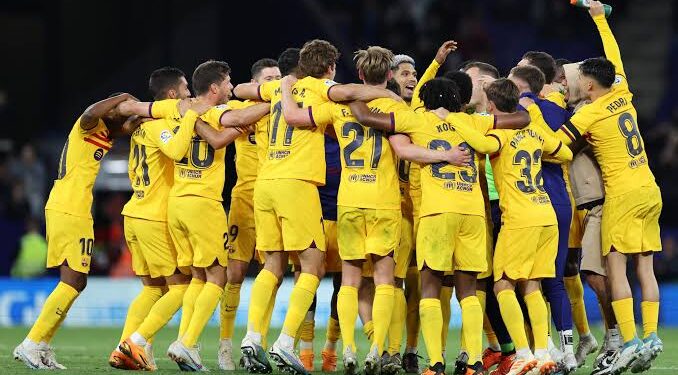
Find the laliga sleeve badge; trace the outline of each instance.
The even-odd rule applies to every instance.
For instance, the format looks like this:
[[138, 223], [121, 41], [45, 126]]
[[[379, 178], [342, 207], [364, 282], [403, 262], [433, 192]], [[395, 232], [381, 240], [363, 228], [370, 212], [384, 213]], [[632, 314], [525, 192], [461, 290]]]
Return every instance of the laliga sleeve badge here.
[[168, 130], [163, 130], [160, 134], [160, 139], [163, 144], [167, 144], [172, 137], [172, 133]]
[[104, 155], [104, 151], [102, 148], [98, 148], [94, 153], [93, 156], [96, 161], [101, 161]]

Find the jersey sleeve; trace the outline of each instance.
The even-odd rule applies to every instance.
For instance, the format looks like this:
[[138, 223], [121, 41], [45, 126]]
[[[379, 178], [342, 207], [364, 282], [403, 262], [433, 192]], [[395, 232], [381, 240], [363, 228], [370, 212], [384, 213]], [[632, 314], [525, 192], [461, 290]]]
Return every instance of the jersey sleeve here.
[[491, 130], [495, 127], [495, 116], [490, 114], [480, 113], [474, 113], [468, 116], [472, 119], [471, 123], [474, 128], [478, 131], [484, 134]]
[[149, 111], [152, 118], [170, 118], [173, 114], [177, 112], [177, 107], [180, 100], [178, 99], [165, 99], [167, 100], [156, 101], [152, 103]]
[[256, 103], [250, 101], [230, 100], [229, 100], [226, 104], [229, 108], [234, 109], [239, 109], [246, 108]]
[[557, 105], [561, 108], [566, 108], [566, 104], [565, 97], [563, 93], [557, 91], [553, 91], [545, 95], [544, 99], [545, 99]]
[[322, 128], [326, 127], [332, 124], [334, 120], [334, 108], [335, 104], [332, 102], [326, 102], [319, 105], [311, 106], [307, 107], [310, 119], [314, 126]]
[[180, 160], [187, 152], [193, 136], [195, 123], [198, 117], [196, 112], [189, 110], [182, 119], [175, 134], [171, 128], [172, 124], [168, 121], [152, 121], [146, 131], [149, 133], [150, 137], [157, 145], [163, 154], [174, 160]]
[[619, 46], [614, 36], [604, 15], [599, 15], [593, 18], [593, 19], [598, 29], [604, 48], [606, 58], [614, 64], [616, 76], [614, 86], [622, 85], [628, 87], [621, 57]]
[[592, 124], [596, 122], [596, 119], [588, 108], [592, 105], [590, 104], [583, 107], [578, 111], [566, 122], [561, 126], [555, 134], [558, 139], [562, 141], [566, 145], [568, 145], [580, 138], [584, 134], [585, 134]]
[[573, 155], [572, 152], [568, 146], [564, 145], [562, 141], [555, 137], [548, 131], [539, 131], [544, 141], [543, 146], [544, 155], [545, 153], [549, 158], [549, 160], [551, 156], [559, 161], [566, 162], [572, 160]]
[[489, 154], [497, 152], [501, 147], [501, 143], [500, 139], [492, 135], [487, 135], [483, 132], [479, 131], [472, 125], [470, 126], [463, 123], [454, 125], [456, 131], [472, 148], [478, 152], [485, 154]]
[[416, 132], [419, 127], [426, 122], [425, 114], [417, 113], [408, 108], [408, 109], [399, 110], [394, 112], [390, 112], [392, 127], [392, 132], [397, 133], [401, 133], [410, 134]]
[[221, 126], [221, 118], [224, 114], [232, 109], [226, 104], [222, 104], [211, 108], [200, 117], [201, 119], [209, 124], [216, 129], [219, 129]]
[[419, 93], [423, 85], [427, 82], [435, 78], [440, 67], [440, 64], [434, 59], [420, 78], [413, 92], [411, 103], [411, 108], [416, 109], [424, 106], [423, 101], [419, 97]]
[[332, 87], [339, 84], [331, 79], [318, 79], [314, 81], [314, 91], [318, 93], [325, 101], [332, 101], [329, 97], [329, 93]]
[[258, 90], [259, 98], [263, 101], [270, 102], [276, 87], [277, 87], [281, 81], [277, 80], [275, 81], [271, 81], [263, 83], [258, 86]]

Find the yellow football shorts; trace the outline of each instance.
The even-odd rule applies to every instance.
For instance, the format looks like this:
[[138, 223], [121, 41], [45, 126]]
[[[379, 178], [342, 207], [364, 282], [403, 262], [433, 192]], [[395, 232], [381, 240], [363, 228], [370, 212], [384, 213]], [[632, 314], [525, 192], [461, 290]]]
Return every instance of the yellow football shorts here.
[[75, 271], [87, 274], [90, 269], [91, 259], [94, 241], [93, 220], [90, 218], [84, 218], [53, 210], [45, 210], [46, 232], [46, 237], [48, 246], [47, 261], [47, 268], [53, 268], [61, 266], [66, 261], [69, 267]]
[[421, 217], [417, 237], [417, 264], [420, 271], [425, 265], [431, 269], [438, 271], [454, 271], [485, 272], [487, 268], [486, 255], [486, 227], [485, 218], [481, 216], [447, 212]]
[[[149, 276], [153, 278], [172, 276], [177, 268], [177, 254], [170, 235], [167, 222], [154, 221], [126, 216], [124, 218], [124, 231], [126, 240], [129, 250], [132, 255], [132, 268], [137, 276]], [[189, 274], [191, 270], [185, 267], [179, 270], [185, 274]]]
[[175, 197], [169, 196], [168, 201], [168, 224], [171, 238], [177, 252], [177, 263], [179, 267], [193, 266], [203, 268], [210, 266], [216, 261], [222, 266], [227, 266], [228, 252], [230, 247], [228, 233], [228, 221], [221, 202], [216, 200], [197, 196], [185, 196]]
[[512, 280], [551, 278], [555, 276], [555, 260], [558, 249], [558, 228], [556, 224], [547, 226], [518, 228], [514, 229], [502, 227], [499, 233], [494, 256], [494, 281], [499, 280], [505, 275]]
[[401, 231], [401, 214], [400, 210], [373, 209], [338, 206], [338, 218], [337, 222], [338, 232], [339, 253], [342, 260], [365, 260], [368, 254], [384, 256], [395, 252], [399, 242]]
[[309, 182], [295, 179], [278, 179], [274, 180], [256, 180], [254, 198], [255, 220], [257, 229], [256, 236], [256, 246], [259, 251], [303, 251], [313, 246], [325, 252], [325, 236], [323, 230], [321, 205], [317, 186]]
[[493, 225], [492, 220], [485, 219], [486, 227], [486, 236], [485, 257], [487, 264], [487, 269], [483, 272], [479, 273], [477, 277], [479, 279], [483, 279], [487, 278], [491, 276], [493, 272], [494, 243], [493, 242]]
[[339, 249], [337, 233], [337, 222], [330, 220], [324, 220], [323, 223], [325, 238], [326, 253], [325, 256], [325, 273], [334, 273], [341, 272], [342, 266], [341, 262], [342, 262], [341, 258], [339, 254]]
[[607, 197], [603, 205], [602, 221], [601, 226], [603, 256], [607, 255], [613, 246], [616, 251], [626, 254], [642, 253], [652, 251], [661, 251], [660, 227], [658, 221], [662, 208], [662, 200], [659, 186], [653, 185], [642, 187], [616, 197]]
[[229, 259], [233, 259], [248, 263], [253, 259], [256, 242], [256, 237], [253, 200], [242, 197], [232, 197], [228, 220], [230, 225], [229, 230], [229, 236], [231, 247], [229, 255]]
[[412, 215], [403, 211], [401, 218], [401, 229], [400, 242], [395, 254], [395, 259], [396, 265], [394, 274], [396, 278], [405, 279], [412, 258], [414, 246], [414, 238], [413, 236], [414, 232], [413, 219]]

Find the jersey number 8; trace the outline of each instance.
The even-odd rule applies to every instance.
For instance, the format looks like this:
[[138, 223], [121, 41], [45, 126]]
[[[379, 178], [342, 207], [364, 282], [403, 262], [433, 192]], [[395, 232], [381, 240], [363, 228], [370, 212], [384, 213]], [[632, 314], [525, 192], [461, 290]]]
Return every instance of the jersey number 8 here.
[[626, 142], [626, 146], [628, 154], [632, 157], [635, 157], [639, 155], [643, 152], [643, 147], [642, 140], [640, 135], [635, 121], [633, 117], [630, 113], [626, 112], [621, 114], [618, 120], [618, 126], [620, 131]]

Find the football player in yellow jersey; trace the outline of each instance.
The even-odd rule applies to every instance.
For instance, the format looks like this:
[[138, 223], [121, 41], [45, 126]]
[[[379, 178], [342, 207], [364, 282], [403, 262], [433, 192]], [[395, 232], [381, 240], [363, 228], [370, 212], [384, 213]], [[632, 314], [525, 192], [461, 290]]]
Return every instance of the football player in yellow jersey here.
[[112, 138], [123, 134], [123, 127], [128, 118], [119, 112], [119, 104], [134, 97], [126, 93], [115, 95], [90, 105], [76, 121], [71, 130], [61, 153], [57, 177], [45, 207], [45, 216], [48, 248], [47, 259], [47, 268], [59, 268], [60, 280], [45, 302], [39, 315], [27, 336], [13, 351], [14, 358], [21, 361], [28, 367], [34, 369], [65, 369], [56, 360], [55, 354], [50, 344], [52, 338], [61, 325], [74, 301], [85, 288], [90, 267], [94, 241], [93, 221], [91, 213], [93, 197], [92, 190], [102, 160], [112, 146]]
[[[163, 326], [179, 308], [185, 291], [190, 281], [190, 271], [185, 269], [181, 273], [176, 264], [176, 254], [167, 227], [167, 199], [173, 180], [173, 159], [180, 159], [186, 152], [191, 140], [195, 118], [184, 117], [189, 123], [181, 125], [175, 121], [162, 119], [148, 122], [134, 131], [131, 138], [129, 164], [129, 175], [134, 193], [122, 212], [125, 222], [125, 234], [129, 250], [132, 255], [132, 264], [135, 274], [140, 277], [144, 288], [130, 305], [121, 337], [109, 360], [110, 366], [122, 369], [156, 368], [151, 343], [143, 345], [148, 363], [137, 364], [133, 357], [129, 357], [119, 350], [118, 346], [141, 326], [148, 316], [162, 323], [158, 328]], [[149, 81], [149, 88], [155, 100], [190, 97], [184, 72], [176, 68], [164, 67], [152, 72]], [[153, 337], [146, 328], [142, 337]], [[169, 292], [163, 297], [163, 289], [169, 285]], [[179, 132], [174, 134], [175, 127]], [[166, 305], [174, 306], [168, 309]]]
[[[253, 199], [254, 185], [259, 165], [255, 130], [253, 133], [243, 134], [234, 141], [236, 151], [235, 162], [237, 181], [231, 192], [231, 201], [229, 215], [229, 234], [232, 245], [229, 256], [227, 271], [227, 282], [221, 302], [220, 315], [220, 344], [218, 354], [219, 367], [224, 370], [235, 370], [235, 364], [232, 353], [232, 340], [236, 314], [240, 299], [240, 289], [250, 263], [255, 253], [255, 229]], [[256, 61], [251, 68], [252, 81], [260, 84], [281, 78], [277, 62], [269, 57]], [[257, 103], [253, 101], [244, 101], [230, 100], [227, 104], [233, 109], [244, 108]], [[266, 129], [269, 122], [269, 116], [265, 115], [254, 125], [255, 129]]]
[[[372, 313], [374, 328], [373, 343], [365, 362], [365, 372], [371, 374], [379, 372], [383, 354], [387, 355], [384, 345], [394, 305], [394, 254], [400, 235], [400, 199], [396, 175], [395, 154], [385, 142], [392, 141], [380, 132], [360, 125], [352, 115], [348, 106], [330, 102], [305, 110], [298, 107], [294, 101], [290, 84], [293, 77], [287, 76], [282, 81], [282, 100], [283, 114], [289, 123], [310, 126], [324, 126], [333, 125], [342, 151], [342, 181], [339, 188], [338, 207], [338, 217], [339, 249], [342, 260], [342, 283], [337, 302], [344, 347], [343, 359], [346, 373], [357, 373], [356, 347], [353, 337], [358, 310], [358, 288], [361, 283], [363, 262], [370, 256], [374, 271], [375, 294]], [[386, 83], [391, 74], [390, 67], [393, 54], [389, 50], [379, 47], [372, 47], [357, 52], [355, 57], [358, 74], [365, 84], [386, 88]], [[464, 164], [461, 160], [468, 153], [457, 148], [448, 152], [430, 150], [410, 144], [409, 139], [402, 145], [396, 141], [399, 136], [394, 135], [392, 140], [399, 157], [424, 163], [445, 162]], [[384, 98], [369, 102], [373, 110], [385, 113], [408, 108], [401, 102]], [[401, 298], [404, 305], [404, 296], [401, 289]]]
[[[658, 220], [662, 207], [661, 194], [650, 169], [642, 138], [638, 129], [636, 114], [618, 46], [605, 17], [602, 4], [592, 0], [589, 11], [599, 31], [607, 58], [594, 58], [586, 60], [579, 65], [580, 78], [579, 85], [581, 92], [590, 99], [591, 103], [582, 107], [557, 133], [564, 142], [569, 143], [585, 134], [601, 167], [606, 194], [601, 225], [602, 237], [602, 250], [607, 259], [606, 268], [611, 287], [614, 312], [620, 327], [624, 345], [617, 355], [612, 368], [612, 373], [619, 373], [629, 368], [636, 372], [648, 369], [652, 361], [663, 349], [663, 345], [657, 334], [659, 303], [659, 292], [653, 268], [653, 253], [661, 250], [660, 232]], [[632, 294], [626, 274], [627, 257], [634, 258], [643, 300], [641, 304], [644, 332], [642, 342], [636, 335]]]
[[[556, 217], [548, 195], [542, 185], [541, 170], [541, 155], [561, 161], [571, 161], [572, 152], [548, 132], [539, 126], [531, 125], [525, 129], [516, 131], [500, 130], [489, 132], [486, 136], [467, 126], [457, 125], [456, 129], [476, 151], [493, 155], [491, 160], [502, 211], [502, 224], [494, 255], [494, 267], [495, 290], [503, 319], [517, 349], [516, 359], [508, 374], [521, 374], [535, 368], [542, 374], [550, 374], [555, 368], [556, 364], [551, 358], [547, 348], [548, 334], [548, 316], [545, 302], [539, 288], [541, 279], [554, 276], [558, 237]], [[497, 113], [512, 111], [517, 106], [518, 89], [512, 81], [501, 79], [490, 84], [486, 89], [490, 112]], [[534, 355], [530, 349], [523, 325], [523, 316], [514, 292], [517, 284], [521, 286], [529, 313], [534, 337]], [[520, 103], [528, 108], [532, 119], [540, 117], [539, 108], [529, 101]]]
[[[470, 373], [482, 372], [481, 352], [482, 348], [482, 310], [476, 295], [475, 276], [487, 268], [485, 244], [486, 235], [483, 199], [477, 179], [477, 158], [469, 147], [473, 158], [470, 166], [461, 168], [442, 163], [428, 164], [422, 170], [422, 201], [421, 222], [417, 238], [417, 262], [422, 275], [422, 299], [420, 303], [420, 317], [430, 363], [427, 373], [436, 374], [445, 372], [441, 341], [442, 323], [442, 314], [439, 296], [444, 271], [456, 271], [458, 282], [457, 294], [462, 306], [462, 317], [465, 338], [470, 356], [468, 369]], [[464, 140], [451, 131], [450, 123], [462, 122], [478, 128], [482, 133], [495, 127], [495, 122], [523, 126], [529, 121], [525, 113], [499, 117], [453, 113], [443, 122], [429, 110], [442, 106], [457, 112], [462, 108], [455, 82], [442, 78], [427, 81], [420, 93], [427, 111], [423, 113], [415, 113], [409, 110], [386, 114], [372, 113], [359, 103], [351, 103], [351, 110], [361, 123], [381, 129], [407, 133], [414, 143], [433, 149], [450, 149], [452, 144], [468, 147]], [[442, 234], [440, 228], [447, 228]]]
[[[324, 127], [300, 127], [295, 124], [286, 122], [282, 114], [280, 82], [274, 81], [262, 85], [240, 84], [235, 91], [237, 97], [259, 99], [271, 102], [271, 119], [267, 157], [260, 171], [255, 187], [255, 217], [257, 229], [257, 250], [266, 252], [265, 266], [255, 280], [252, 291], [252, 301], [248, 316], [248, 332], [241, 345], [246, 364], [250, 371], [270, 371], [262, 346], [262, 323], [274, 289], [287, 267], [289, 254], [294, 263], [301, 266], [301, 272], [290, 297], [290, 304], [280, 336], [269, 350], [272, 358], [280, 368], [296, 373], [305, 374], [306, 370], [293, 350], [294, 339], [311, 303], [323, 272], [325, 240], [323, 230], [320, 203], [317, 186], [325, 183], [324, 140]], [[357, 99], [371, 100], [376, 98], [394, 96], [389, 90], [354, 84], [338, 85], [333, 81], [338, 53], [335, 47], [323, 40], [314, 40], [306, 43], [300, 52], [299, 67], [305, 76], [297, 82], [294, 89], [295, 99], [305, 108], [331, 100], [339, 101]]]

